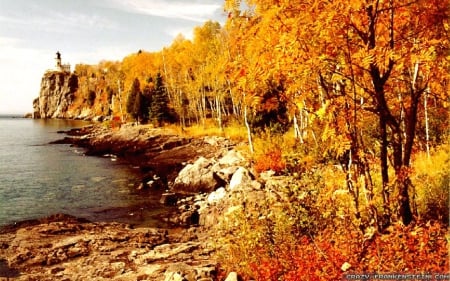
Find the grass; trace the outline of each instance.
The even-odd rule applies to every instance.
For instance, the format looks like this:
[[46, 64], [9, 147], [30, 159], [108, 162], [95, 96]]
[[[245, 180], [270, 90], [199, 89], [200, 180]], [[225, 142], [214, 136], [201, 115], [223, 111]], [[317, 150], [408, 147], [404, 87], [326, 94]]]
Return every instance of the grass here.
[[222, 129], [218, 127], [213, 120], [206, 120], [204, 125], [200, 124], [195, 124], [191, 126], [187, 127], [182, 130], [179, 126], [175, 125], [170, 125], [178, 128], [178, 132], [183, 135], [190, 137], [218, 136], [224, 137], [237, 142], [241, 142], [246, 140], [246, 131], [245, 126], [241, 125], [236, 122], [233, 122], [229, 124]]

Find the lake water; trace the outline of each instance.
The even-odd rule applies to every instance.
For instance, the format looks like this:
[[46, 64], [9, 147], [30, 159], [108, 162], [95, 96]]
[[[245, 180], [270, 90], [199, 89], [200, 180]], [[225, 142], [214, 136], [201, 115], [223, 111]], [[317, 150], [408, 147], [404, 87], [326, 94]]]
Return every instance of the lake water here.
[[84, 218], [93, 221], [115, 221], [150, 226], [161, 226], [157, 216], [169, 210], [158, 203], [160, 194], [149, 191], [140, 191], [136, 189], [141, 175], [140, 170], [120, 161], [113, 161], [109, 158], [84, 156], [82, 148], [77, 148], [66, 145], [49, 145], [48, 142], [63, 138], [57, 131], [83, 126], [89, 124], [81, 121], [55, 120], [37, 120], [0, 116], [0, 226], [23, 220], [39, 218], [58, 213], [62, 213]]

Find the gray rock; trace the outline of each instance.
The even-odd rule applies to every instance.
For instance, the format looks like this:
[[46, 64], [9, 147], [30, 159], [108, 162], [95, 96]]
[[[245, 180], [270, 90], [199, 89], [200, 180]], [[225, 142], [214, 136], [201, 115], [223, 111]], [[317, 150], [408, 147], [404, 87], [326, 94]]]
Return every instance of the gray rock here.
[[232, 175], [236, 172], [239, 167], [237, 166], [229, 166], [222, 168], [221, 168], [219, 164], [217, 164], [213, 167], [213, 171], [215, 171], [218, 176], [224, 181], [228, 183], [230, 182]]
[[235, 188], [250, 184], [252, 180], [252, 177], [249, 171], [246, 169], [242, 167], [240, 167], [233, 175], [230, 181], [229, 188], [231, 190], [235, 189]]
[[244, 157], [237, 151], [233, 149], [234, 150], [230, 150], [220, 159], [219, 159], [218, 163], [223, 166], [235, 166], [243, 164], [245, 161]]
[[211, 168], [214, 163], [212, 159], [208, 159], [201, 157], [192, 164], [188, 164], [181, 170], [176, 178], [172, 187], [172, 191], [182, 193], [191, 193], [206, 192], [210, 192], [225, 184], [225, 182], [217, 176]]

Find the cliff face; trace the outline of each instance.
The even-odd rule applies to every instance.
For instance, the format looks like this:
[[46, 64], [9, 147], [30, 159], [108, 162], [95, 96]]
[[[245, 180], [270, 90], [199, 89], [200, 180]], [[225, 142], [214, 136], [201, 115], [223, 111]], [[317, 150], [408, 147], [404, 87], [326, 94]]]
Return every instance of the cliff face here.
[[75, 98], [75, 94], [78, 88], [78, 75], [65, 72], [59, 72], [55, 71], [53, 72], [46, 72], [42, 78], [41, 83], [40, 96], [33, 101], [33, 114], [34, 118], [72, 118], [74, 117], [69, 110], [70, 105], [72, 104]]

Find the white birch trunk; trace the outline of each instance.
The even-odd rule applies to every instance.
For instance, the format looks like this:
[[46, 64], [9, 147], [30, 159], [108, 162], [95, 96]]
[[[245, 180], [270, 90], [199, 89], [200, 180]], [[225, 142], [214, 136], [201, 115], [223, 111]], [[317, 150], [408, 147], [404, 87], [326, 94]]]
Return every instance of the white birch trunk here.
[[425, 91], [424, 102], [424, 107], [425, 121], [426, 139], [426, 148], [428, 160], [430, 158], [430, 154], [429, 139], [429, 127], [428, 112], [428, 108], [427, 104], [429, 88]]
[[247, 113], [247, 106], [245, 106], [244, 109], [244, 119], [245, 125], [247, 129], [247, 133], [249, 144], [250, 151], [252, 154], [254, 153], [254, 149], [252, 141], [252, 137], [249, 122], [248, 124]]

